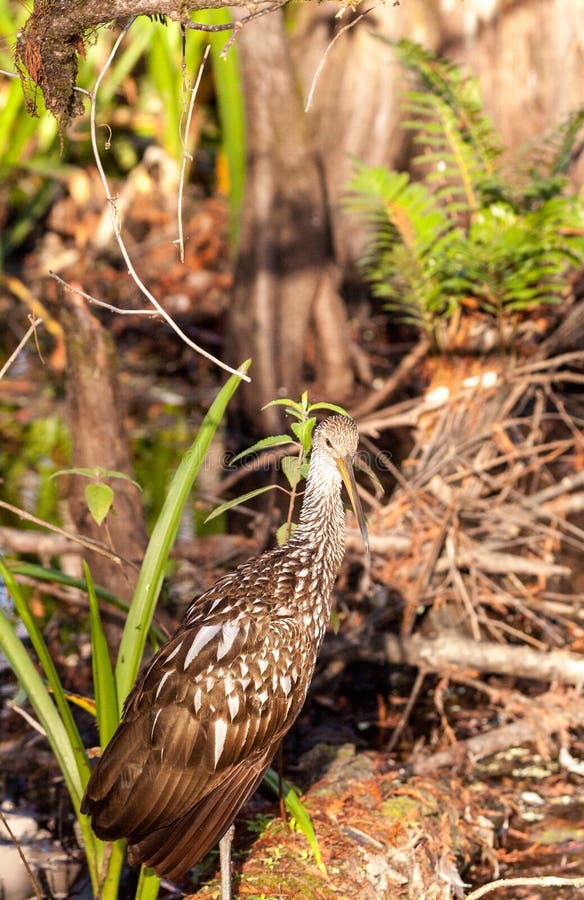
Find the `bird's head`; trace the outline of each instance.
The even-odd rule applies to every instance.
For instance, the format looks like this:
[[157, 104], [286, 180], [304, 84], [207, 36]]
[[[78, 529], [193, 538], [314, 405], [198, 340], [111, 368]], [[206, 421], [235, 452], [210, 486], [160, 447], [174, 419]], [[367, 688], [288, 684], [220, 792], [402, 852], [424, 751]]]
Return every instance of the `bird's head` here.
[[368, 552], [368, 535], [363, 511], [357, 489], [354, 473], [353, 462], [357, 449], [359, 438], [357, 424], [350, 418], [339, 414], [326, 419], [317, 426], [313, 435], [313, 454], [316, 453], [321, 464], [334, 466], [338, 469], [346, 488], [353, 509], [358, 521], [365, 548]]

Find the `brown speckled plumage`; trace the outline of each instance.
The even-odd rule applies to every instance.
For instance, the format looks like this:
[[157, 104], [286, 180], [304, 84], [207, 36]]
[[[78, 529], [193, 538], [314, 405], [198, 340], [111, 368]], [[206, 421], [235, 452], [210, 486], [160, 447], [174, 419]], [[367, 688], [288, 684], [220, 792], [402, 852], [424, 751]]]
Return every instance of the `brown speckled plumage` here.
[[304, 702], [329, 617], [333, 583], [344, 554], [344, 515], [340, 496], [342, 471], [346, 479], [357, 446], [358, 432], [352, 419], [333, 415], [315, 430], [309, 474], [298, 527], [287, 544], [246, 562], [193, 602], [177, 632], [142, 672], [125, 705], [123, 720], [93, 773], [84, 796], [82, 810], [91, 816], [94, 830], [101, 839], [128, 838], [131, 862], [142, 862], [168, 877], [178, 879], [216, 844], [260, 782], [282, 738], [294, 722]]

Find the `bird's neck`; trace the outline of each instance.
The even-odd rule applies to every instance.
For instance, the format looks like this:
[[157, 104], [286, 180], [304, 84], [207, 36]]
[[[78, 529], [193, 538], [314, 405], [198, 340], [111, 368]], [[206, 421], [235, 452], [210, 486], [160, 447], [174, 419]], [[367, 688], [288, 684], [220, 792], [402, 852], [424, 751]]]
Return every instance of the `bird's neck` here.
[[288, 544], [292, 557], [298, 555], [299, 564], [304, 554], [308, 564], [316, 570], [325, 583], [324, 587], [331, 589], [336, 575], [344, 555], [345, 539], [345, 523], [343, 507], [341, 499], [341, 478], [336, 466], [320, 462], [318, 456], [313, 453], [309, 470], [303, 502], [297, 527]]

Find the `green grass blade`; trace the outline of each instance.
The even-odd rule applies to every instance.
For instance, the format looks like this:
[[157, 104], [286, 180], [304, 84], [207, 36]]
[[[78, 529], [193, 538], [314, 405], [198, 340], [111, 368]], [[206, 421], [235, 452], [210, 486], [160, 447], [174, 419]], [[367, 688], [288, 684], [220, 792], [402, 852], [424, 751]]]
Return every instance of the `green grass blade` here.
[[100, 900], [119, 900], [121, 895], [120, 890], [120, 880], [123, 864], [125, 859], [126, 843], [123, 839], [111, 843], [111, 853], [108, 862], [107, 871], [103, 880], [98, 896]]
[[[124, 630], [117, 660], [115, 675], [119, 702], [121, 706], [134, 683], [140, 666], [147, 634], [163, 580], [169, 553], [177, 533], [183, 509], [211, 441], [221, 421], [230, 400], [241, 381], [240, 375], [232, 375], [217, 395], [202, 423], [195, 440], [184, 456], [173, 478], [164, 504], [150, 539]], [[249, 359], [239, 369], [244, 375], [251, 363]]]
[[159, 24], [150, 23], [151, 37], [145, 60], [150, 80], [161, 103], [161, 141], [172, 157], [178, 161], [183, 155], [180, 126], [183, 113], [184, 99], [180, 85], [180, 34], [177, 29]]
[[[10, 571], [16, 575], [23, 575], [41, 582], [51, 582], [77, 588], [88, 594], [88, 585], [84, 579], [75, 578], [55, 569], [51, 569], [32, 563], [18, 563], [10, 566]], [[95, 584], [94, 589], [98, 599], [103, 600], [118, 610], [128, 613], [131, 604], [124, 602], [107, 590]], [[149, 632], [150, 640], [154, 646], [165, 640], [165, 635], [156, 625], [151, 625]]]
[[[67, 735], [69, 748], [73, 751], [75, 764], [67, 773], [66, 778], [71, 780], [71, 795], [77, 813], [80, 803], [82, 794], [90, 774], [90, 767], [84, 747], [56, 670], [45, 643], [43, 636], [32, 615], [21, 591], [12, 574], [1, 559], [0, 562], [0, 577], [4, 580], [6, 587], [14, 602], [16, 610], [27, 631], [46, 677]], [[33, 698], [29, 695], [30, 702], [34, 704]], [[15, 673], [19, 678], [19, 671], [15, 669]]]
[[156, 900], [159, 889], [159, 879], [154, 872], [150, 869], [142, 867], [140, 873], [139, 880], [135, 897], [135, 900]]
[[65, 777], [69, 791], [79, 807], [83, 788], [73, 750], [61, 719], [50, 694], [21, 641], [16, 634], [6, 614], [0, 609], [0, 645], [21, 685], [25, 691], [46, 734], [52, 745]]
[[[245, 186], [246, 149], [245, 118], [241, 81], [239, 58], [236, 42], [232, 45], [223, 59], [220, 54], [231, 35], [230, 32], [217, 32], [209, 35], [212, 51], [212, 63], [224, 151], [227, 161], [229, 175], [230, 223], [230, 233], [232, 248], [237, 246], [239, 230], [240, 212]], [[227, 9], [207, 9], [202, 20], [210, 24], [223, 24], [231, 21], [231, 17]]]
[[[17, 636], [7, 616], [0, 609], [0, 647], [28, 698], [42, 727], [61, 770], [75, 810], [84, 841], [93, 888], [97, 890], [100, 869], [103, 858], [103, 845], [92, 832], [88, 818], [80, 813], [80, 802], [89, 771], [86, 755], [68, 707], [66, 719], [71, 721], [67, 724], [54, 703], [60, 696], [65, 703], [60, 683], [52, 698], [21, 640]], [[0, 559], [0, 576], [4, 581], [17, 609], [25, 608], [24, 599], [10, 572]], [[38, 630], [35, 622], [31, 627], [25, 622], [30, 635]], [[42, 657], [48, 656], [45, 646]]]
[[113, 670], [110, 659], [108, 644], [102, 626], [98, 602], [89, 568], [84, 560], [83, 565], [87, 583], [90, 609], [90, 616], [93, 682], [100, 741], [100, 745], [103, 750], [113, 735], [119, 722], [117, 693]]
[[[295, 789], [284, 779], [282, 783], [284, 795], [284, 801], [286, 809], [295, 822], [298, 829], [306, 838], [318, 866], [325, 875], [326, 871], [322, 858], [318, 842], [310, 816]], [[264, 777], [264, 782], [278, 797], [280, 789], [278, 774], [270, 767]]]
[[232, 465], [241, 459], [258, 451], [278, 446], [294, 443], [293, 439], [288, 435], [282, 434], [280, 435], [272, 435], [258, 441], [238, 454], [230, 460], [230, 464]]
[[253, 490], [224, 503], [214, 509], [205, 519], [205, 524], [231, 508], [241, 505], [251, 499], [261, 494], [276, 488], [276, 485], [268, 485]]

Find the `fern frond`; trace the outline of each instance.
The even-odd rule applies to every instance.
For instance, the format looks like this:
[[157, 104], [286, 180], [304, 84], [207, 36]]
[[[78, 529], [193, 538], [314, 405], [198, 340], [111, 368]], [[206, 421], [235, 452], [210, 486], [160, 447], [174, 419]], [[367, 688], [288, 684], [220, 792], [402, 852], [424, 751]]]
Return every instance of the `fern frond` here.
[[567, 187], [570, 170], [574, 167], [584, 150], [584, 105], [573, 112], [558, 126], [550, 133], [545, 136], [543, 140], [535, 149], [531, 144], [521, 150], [521, 156], [517, 167], [520, 186], [516, 193], [516, 207], [526, 210], [533, 209], [538, 205], [562, 194]]
[[436, 318], [447, 313], [450, 300], [443, 293], [437, 273], [438, 250], [452, 233], [452, 223], [433, 195], [423, 184], [411, 183], [405, 173], [391, 172], [381, 167], [357, 166], [355, 174], [348, 186], [346, 206], [365, 212], [372, 233], [362, 261], [365, 276], [371, 283], [374, 295], [385, 300], [387, 308], [399, 311], [403, 319], [431, 332]]
[[563, 297], [568, 269], [584, 263], [584, 206], [564, 194], [567, 166], [584, 147], [577, 144], [584, 122], [584, 108], [568, 119], [558, 134], [554, 153], [548, 156], [547, 169], [532, 167], [527, 183], [520, 186], [504, 177], [499, 139], [482, 110], [475, 80], [462, 75], [458, 68], [407, 41], [388, 42], [415, 73], [422, 90], [407, 94], [408, 116], [404, 127], [416, 130], [416, 140], [423, 153], [416, 159], [423, 164], [420, 183], [411, 183], [407, 174], [357, 164], [346, 204], [364, 214], [372, 232], [361, 264], [375, 296], [407, 321], [423, 329], [437, 342], [442, 320], [465, 308], [471, 297], [482, 312], [495, 317], [500, 324], [515, 317], [518, 312], [546, 303], [558, 303]]
[[491, 122], [484, 114], [477, 79], [463, 72], [459, 67], [448, 60], [439, 58], [416, 43], [403, 39], [396, 42], [388, 41], [394, 48], [402, 64], [413, 73], [420, 91], [408, 99], [408, 105], [417, 115], [432, 118], [433, 107], [445, 107], [450, 110], [457, 132], [469, 147], [483, 172], [492, 176], [496, 170], [496, 163], [503, 151], [500, 139]]
[[483, 311], [499, 317], [544, 303], [556, 303], [561, 302], [568, 265], [580, 263], [584, 258], [584, 239], [579, 235], [563, 235], [560, 226], [566, 222], [565, 200], [557, 198], [524, 215], [520, 215], [508, 204], [491, 204], [474, 217], [462, 246], [456, 254], [459, 263], [455, 274], [451, 274], [448, 283], [450, 290], [459, 295], [475, 297]]
[[582, 130], [584, 126], [584, 104], [576, 110], [569, 114], [565, 120], [549, 135], [545, 137], [543, 145], [548, 154], [546, 161], [547, 174], [551, 177], [567, 176], [584, 149]]

